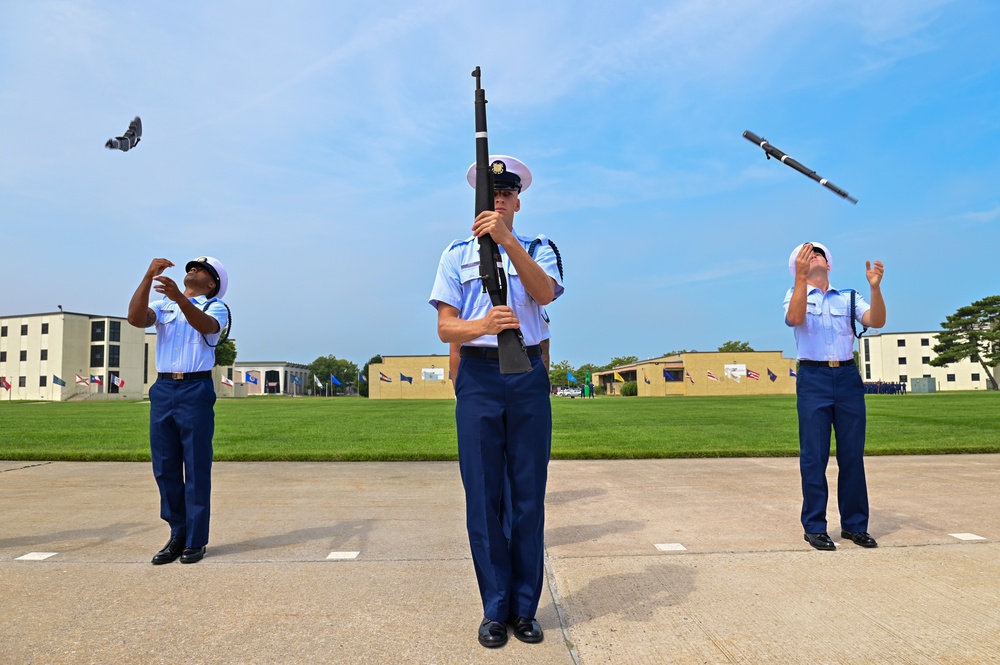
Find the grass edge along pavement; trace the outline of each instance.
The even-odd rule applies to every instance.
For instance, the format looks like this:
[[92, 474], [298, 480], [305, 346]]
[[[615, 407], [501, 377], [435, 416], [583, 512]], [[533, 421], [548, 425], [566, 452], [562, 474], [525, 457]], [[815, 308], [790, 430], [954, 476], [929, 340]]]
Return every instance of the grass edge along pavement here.
[[[263, 397], [219, 400], [216, 406], [215, 460], [220, 461], [390, 461], [453, 460], [457, 458], [453, 400], [371, 400], [356, 398]], [[553, 399], [553, 459], [605, 459], [796, 456], [798, 452], [797, 418], [794, 396], [728, 397]], [[108, 461], [148, 461], [148, 402], [7, 402], [0, 404], [0, 460]], [[1000, 453], [1000, 429], [991, 421], [1000, 393], [975, 391], [898, 396], [868, 395], [867, 455], [973, 453]]]

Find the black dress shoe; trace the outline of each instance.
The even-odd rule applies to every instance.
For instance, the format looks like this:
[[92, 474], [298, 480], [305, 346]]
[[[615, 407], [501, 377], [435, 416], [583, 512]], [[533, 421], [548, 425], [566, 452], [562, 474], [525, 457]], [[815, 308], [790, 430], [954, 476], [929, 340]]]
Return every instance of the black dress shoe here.
[[817, 550], [831, 551], [837, 548], [827, 533], [804, 533], [804, 540]]
[[200, 561], [205, 556], [206, 547], [203, 547], [197, 548], [185, 548], [180, 556], [180, 562], [183, 564], [188, 564]]
[[543, 641], [544, 635], [539, 623], [533, 618], [526, 618], [518, 616], [512, 616], [509, 620], [516, 638], [523, 642], [530, 643], [537, 643]]
[[481, 645], [488, 648], [496, 648], [504, 646], [508, 640], [507, 630], [506, 626], [503, 622], [493, 621], [485, 618], [478, 630], [478, 640]]
[[852, 541], [857, 545], [866, 548], [874, 548], [878, 547], [877, 541], [866, 532], [853, 532], [842, 530], [841, 534], [842, 538], [850, 539]]
[[166, 544], [152, 559], [152, 564], [156, 565], [160, 565], [172, 562], [181, 556], [184, 546], [184, 537], [171, 537]]

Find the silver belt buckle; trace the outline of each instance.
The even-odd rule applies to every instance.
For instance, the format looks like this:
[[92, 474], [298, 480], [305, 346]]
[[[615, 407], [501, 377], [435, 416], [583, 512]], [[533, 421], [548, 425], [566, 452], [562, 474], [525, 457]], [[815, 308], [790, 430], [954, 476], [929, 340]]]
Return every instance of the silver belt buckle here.
[[833, 360], [828, 363], [830, 367], [839, 367], [841, 363], [841, 361], [837, 360]]
[[184, 378], [184, 373], [182, 372], [173, 372], [172, 375], [172, 379], [175, 380], [183, 380]]

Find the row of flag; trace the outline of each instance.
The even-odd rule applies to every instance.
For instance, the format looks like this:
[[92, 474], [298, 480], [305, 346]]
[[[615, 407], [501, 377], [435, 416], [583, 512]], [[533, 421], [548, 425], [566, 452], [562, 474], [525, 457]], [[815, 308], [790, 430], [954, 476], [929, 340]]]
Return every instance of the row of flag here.
[[[87, 386], [94, 385], [103, 386], [104, 384], [101, 378], [90, 374], [89, 379], [78, 374], [75, 376], [77, 385], [83, 385]], [[111, 378], [112, 384], [119, 388], [123, 388], [125, 385], [125, 381], [118, 376], [112, 374]], [[56, 385], [65, 386], [67, 382], [54, 375], [53, 376], [53, 380]]]

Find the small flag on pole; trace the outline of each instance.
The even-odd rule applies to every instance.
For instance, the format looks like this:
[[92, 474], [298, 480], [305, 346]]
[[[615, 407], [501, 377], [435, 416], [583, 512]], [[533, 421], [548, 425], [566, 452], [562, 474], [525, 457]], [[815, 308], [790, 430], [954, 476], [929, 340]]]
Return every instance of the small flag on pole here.
[[573, 376], [571, 372], [567, 371], [567, 380], [570, 382], [577, 383], [577, 379]]
[[340, 386], [341, 386], [341, 382], [332, 374], [330, 376], [330, 381], [333, 385]]
[[323, 385], [315, 374], [314, 375], [314, 382], [317, 387], [322, 388], [323, 388]]
[[797, 377], [797, 375], [795, 371], [793, 369], [789, 368], [789, 373], [790, 377]]
[[101, 378], [95, 375], [91, 375], [90, 377], [90, 381], [91, 383], [96, 385], [103, 386], [103, 382]]
[[361, 382], [367, 382], [367, 379], [363, 373], [359, 372], [358, 377], [359, 384]]
[[230, 379], [226, 377], [221, 377], [221, 384], [226, 386], [233, 387], [234, 386], [234, 382]]
[[385, 382], [392, 382], [391, 378], [382, 372], [378, 373], [380, 374], [379, 380]]
[[747, 372], [747, 377], [750, 379], [754, 380], [759, 381], [760, 377], [759, 373], [756, 372], [748, 369]]
[[695, 383], [694, 380], [689, 371], [686, 371], [685, 373], [685, 377], [693, 384]]
[[716, 381], [720, 381], [719, 380], [711, 371], [707, 371], [706, 373], [708, 379]]
[[116, 375], [112, 375], [112, 381], [115, 386], [121, 388], [125, 386], [125, 381]]
[[413, 378], [411, 377], [406, 376], [401, 373], [400, 374], [400, 381], [405, 381], [409, 382], [412, 386]]
[[625, 379], [618, 372], [614, 372], [613, 378], [617, 381], [624, 383]]
[[776, 374], [772, 372], [769, 368], [766, 369], [768, 377], [771, 382], [775, 382], [777, 378], [778, 378]]
[[66, 382], [55, 375], [53, 375], [53, 381], [55, 385], [62, 386], [67, 386]]
[[76, 377], [76, 384], [79, 385], [83, 384], [81, 385], [89, 386], [89, 382], [88, 379], [77, 374]]
[[644, 382], [645, 384], [649, 384], [651, 383], [647, 376], [644, 367], [642, 371], [643, 371]]
[[258, 379], [250, 374], [250, 372], [245, 372], [245, 381], [246, 383], [250, 383], [254, 385], [258, 385]]
[[5, 390], [10, 391], [11, 387], [11, 384], [7, 381], [5, 377], [0, 377], [0, 386], [2, 386]]

